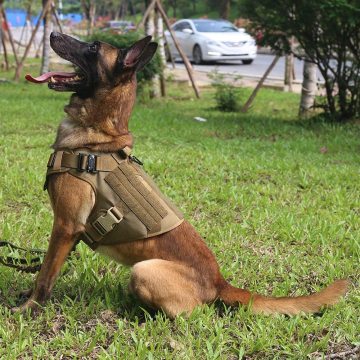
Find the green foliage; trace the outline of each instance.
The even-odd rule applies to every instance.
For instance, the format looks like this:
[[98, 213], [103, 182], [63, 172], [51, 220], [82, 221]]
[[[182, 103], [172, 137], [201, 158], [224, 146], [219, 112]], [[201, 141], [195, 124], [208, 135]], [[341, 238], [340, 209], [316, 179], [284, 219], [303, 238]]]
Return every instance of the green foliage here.
[[242, 0], [190, 0], [163, 0], [162, 2], [167, 13], [169, 17], [173, 17], [178, 19], [183, 18], [195, 18], [199, 17], [208, 16], [212, 18], [220, 18], [223, 13], [228, 2], [231, 10], [229, 13], [229, 18], [234, 19], [239, 15], [237, 3]]
[[[340, 304], [325, 310], [321, 316], [269, 316], [253, 315], [241, 307], [228, 308], [219, 303], [197, 308], [190, 318], [180, 317], [172, 321], [146, 307], [128, 293], [129, 269], [93, 252], [80, 242], [75, 255], [66, 263], [56, 283], [51, 299], [36, 316], [12, 314], [8, 308], [19, 304], [19, 292], [34, 285], [34, 276], [0, 266], [0, 359], [167, 359], [171, 360], [234, 359], [265, 360], [326, 358], [332, 354], [350, 350], [359, 344], [360, 293], [359, 242], [360, 234], [359, 209], [359, 124], [336, 125], [319, 122], [296, 122], [299, 95], [262, 89], [257, 98], [258, 105], [247, 114], [213, 111], [212, 92], [204, 91], [200, 100], [193, 101], [189, 86], [168, 86], [169, 97], [136, 107], [129, 124], [135, 138], [135, 155], [144, 161], [146, 171], [154, 177], [158, 185], [183, 211], [187, 219], [193, 224], [217, 257], [222, 274], [235, 286], [244, 287], [261, 294], [278, 296], [307, 294], [323, 287], [336, 278], [350, 278], [353, 284], [347, 296]], [[47, 195], [42, 189], [48, 155], [70, 94], [53, 92], [45, 87], [22, 82], [16, 85], [0, 83], [1, 130], [0, 135], [0, 238], [9, 240], [21, 246], [46, 249], [52, 225], [52, 212]], [[194, 115], [208, 118], [207, 122], [193, 122]]]
[[286, 0], [279, 2], [268, 0], [243, 0], [242, 9], [244, 14], [250, 18], [254, 27], [262, 30], [264, 34], [264, 41], [275, 49], [281, 51], [290, 52], [289, 38], [294, 35], [300, 44], [300, 48], [292, 50], [299, 56], [304, 55], [317, 65], [325, 81], [327, 97], [327, 109], [333, 118], [342, 121], [360, 115], [360, 0], [320, 0], [316, 1], [308, 0], [298, 1]]
[[[212, 72], [207, 76], [213, 80], [212, 84], [215, 89], [214, 97], [217, 105], [217, 109], [223, 111], [230, 112], [239, 111], [239, 88], [232, 83], [227, 82], [224, 75], [216, 70]], [[233, 82], [238, 79], [232, 80]]]
[[220, 110], [229, 112], [233, 111], [237, 111], [239, 107], [238, 104], [237, 98], [236, 89], [234, 86], [227, 84], [218, 84], [216, 87], [216, 92], [215, 97], [217, 104], [217, 108]]
[[[99, 31], [86, 38], [86, 41], [96, 41], [94, 40], [105, 42], [114, 46], [118, 48], [127, 48], [131, 46], [135, 42], [143, 37], [143, 35], [137, 32], [129, 32], [119, 35], [120, 34], [115, 34], [110, 31]], [[161, 73], [162, 69], [160, 56], [157, 52], [152, 60], [147, 64], [143, 70], [137, 73], [137, 76], [139, 91], [142, 91], [141, 87], [143, 87], [155, 77], [156, 75]]]
[[64, 14], [73, 13], [82, 13], [82, 11], [81, 2], [77, 0], [65, 0], [67, 1], [63, 1], [63, 7], [62, 11]]

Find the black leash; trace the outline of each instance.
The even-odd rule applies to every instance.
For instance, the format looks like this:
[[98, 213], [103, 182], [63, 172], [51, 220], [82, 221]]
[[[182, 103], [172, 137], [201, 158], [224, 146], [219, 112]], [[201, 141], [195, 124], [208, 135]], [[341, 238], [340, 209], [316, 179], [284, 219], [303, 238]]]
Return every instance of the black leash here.
[[[14, 268], [20, 271], [27, 273], [34, 273], [40, 270], [41, 266], [41, 257], [37, 256], [30, 259], [13, 257], [11, 256], [0, 256], [0, 263], [8, 267]], [[0, 241], [0, 247], [7, 247], [12, 250], [17, 250], [24, 251], [28, 253], [37, 254], [37, 255], [46, 253], [45, 251], [38, 249], [27, 249], [19, 247], [13, 244], [6, 241]]]

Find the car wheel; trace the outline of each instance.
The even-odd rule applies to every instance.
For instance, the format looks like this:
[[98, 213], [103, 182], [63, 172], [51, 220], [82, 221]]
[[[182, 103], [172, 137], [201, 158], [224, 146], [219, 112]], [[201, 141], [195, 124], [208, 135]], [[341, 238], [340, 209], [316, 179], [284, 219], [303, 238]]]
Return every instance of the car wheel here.
[[193, 50], [193, 59], [194, 63], [198, 65], [203, 63], [202, 54], [202, 53], [201, 49], [199, 45], [195, 45], [194, 49]]
[[254, 59], [245, 59], [247, 60], [242, 60], [242, 64], [247, 65], [248, 65], [252, 64], [253, 60]]

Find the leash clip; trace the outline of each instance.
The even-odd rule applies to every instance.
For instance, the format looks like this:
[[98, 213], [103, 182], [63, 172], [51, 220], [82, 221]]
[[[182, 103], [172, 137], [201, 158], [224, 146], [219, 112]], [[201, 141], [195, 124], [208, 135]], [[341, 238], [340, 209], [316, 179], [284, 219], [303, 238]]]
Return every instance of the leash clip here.
[[143, 162], [136, 157], [137, 156], [129, 155], [129, 159], [134, 162], [141, 166], [143, 166]]

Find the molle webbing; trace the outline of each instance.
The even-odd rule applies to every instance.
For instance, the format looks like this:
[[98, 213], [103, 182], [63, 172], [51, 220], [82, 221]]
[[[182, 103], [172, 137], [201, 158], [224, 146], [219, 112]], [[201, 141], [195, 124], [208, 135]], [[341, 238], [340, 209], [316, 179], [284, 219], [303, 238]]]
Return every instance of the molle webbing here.
[[112, 172], [106, 176], [105, 180], [120, 198], [134, 213], [150, 232], [158, 232], [161, 228], [161, 220], [169, 213], [160, 203], [154, 193], [147, 188], [142, 181], [138, 179], [139, 175], [132, 166], [124, 162]]
[[76, 151], [57, 151], [51, 155], [48, 164], [47, 181], [51, 179], [51, 175], [65, 172], [90, 184], [95, 194], [95, 205], [87, 220], [81, 239], [94, 250], [100, 245], [109, 245], [138, 240], [162, 234], [173, 229], [182, 223], [183, 217], [181, 213], [160, 191], [152, 180], [139, 165], [142, 164], [137, 158], [130, 155], [130, 148], [125, 148], [116, 153], [90, 153], [87, 149]]

